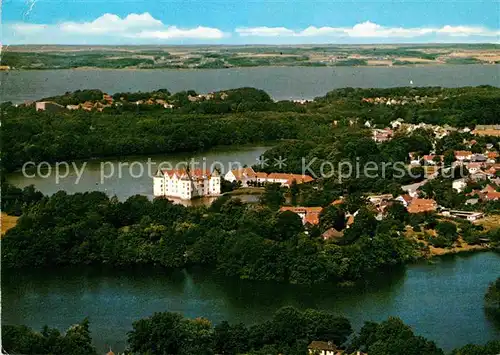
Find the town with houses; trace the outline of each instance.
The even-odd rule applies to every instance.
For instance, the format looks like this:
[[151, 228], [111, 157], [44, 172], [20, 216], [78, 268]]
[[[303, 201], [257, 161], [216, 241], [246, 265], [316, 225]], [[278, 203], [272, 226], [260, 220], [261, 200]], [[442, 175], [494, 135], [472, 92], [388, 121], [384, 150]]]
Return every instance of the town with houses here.
[[[473, 146], [478, 143], [474, 139], [462, 142], [471, 150], [454, 150], [454, 160], [448, 169], [459, 167], [467, 168], [468, 176], [456, 179], [452, 183], [453, 189], [458, 193], [464, 192], [468, 186], [483, 181], [484, 188], [474, 189], [467, 193], [468, 198], [466, 204], [472, 210], [450, 210], [438, 205], [435, 200], [422, 197], [420, 189], [425, 183], [436, 176], [438, 168], [444, 168], [444, 156], [431, 153], [423, 156], [410, 152], [408, 168], [417, 167], [426, 167], [427, 176], [424, 181], [401, 187], [406, 193], [394, 197], [390, 194], [366, 196], [377, 215], [377, 219], [383, 220], [385, 208], [394, 203], [401, 203], [410, 214], [436, 212], [443, 216], [456, 218], [474, 222], [484, 217], [484, 212], [473, 210], [473, 206], [482, 201], [500, 201], [500, 163], [499, 154], [491, 144], [487, 144], [485, 151], [473, 153]], [[155, 197], [169, 197], [187, 200], [199, 197], [221, 196], [221, 178], [242, 188], [256, 188], [275, 183], [288, 189], [293, 182], [300, 184], [314, 182], [313, 178], [307, 175], [279, 173], [268, 173], [255, 171], [251, 166], [228, 171], [223, 177], [216, 171], [160, 170], [154, 178], [153, 189]], [[467, 133], [477, 136], [489, 135], [500, 136], [500, 125], [477, 125], [473, 131], [468, 128], [458, 129], [448, 125], [440, 126], [423, 123], [417, 124], [407, 124], [401, 119], [390, 122], [390, 126], [382, 129], [372, 127], [370, 122], [365, 122], [364, 126], [372, 132], [372, 139], [378, 143], [389, 141], [397, 134], [408, 134], [420, 128], [433, 133], [436, 141], [454, 132]], [[295, 212], [300, 217], [304, 225], [317, 226], [323, 207], [284, 206], [279, 210]], [[378, 104], [407, 104], [408, 97], [401, 101], [383, 98], [378, 98], [373, 100], [363, 99], [363, 101]], [[332, 228], [323, 233], [323, 239], [328, 240], [342, 237], [343, 233]], [[346, 229], [354, 223], [357, 212], [346, 215]], [[342, 204], [343, 196], [337, 200], [333, 201], [332, 205]], [[429, 99], [416, 97], [416, 101]], [[202, 99], [211, 99], [210, 95]], [[350, 121], [351, 126], [356, 121]]]
[[[76, 110], [81, 110], [90, 111], [94, 110], [101, 112], [106, 108], [123, 106], [125, 103], [137, 105], [141, 105], [161, 107], [165, 109], [171, 109], [175, 108], [174, 103], [162, 98], [151, 97], [147, 99], [144, 99], [129, 101], [124, 97], [120, 97], [118, 100], [109, 94], [103, 93], [101, 100], [87, 101], [77, 104], [69, 104], [65, 106], [53, 101], [38, 101], [34, 102], [36, 111], [61, 112], [67, 110], [71, 111]], [[197, 94], [187, 96], [188, 102], [196, 102], [216, 99], [225, 100], [228, 96], [224, 91], [219, 93]], [[25, 105], [28, 106], [34, 104], [28, 101]], [[302, 105], [308, 101], [303, 101]]]

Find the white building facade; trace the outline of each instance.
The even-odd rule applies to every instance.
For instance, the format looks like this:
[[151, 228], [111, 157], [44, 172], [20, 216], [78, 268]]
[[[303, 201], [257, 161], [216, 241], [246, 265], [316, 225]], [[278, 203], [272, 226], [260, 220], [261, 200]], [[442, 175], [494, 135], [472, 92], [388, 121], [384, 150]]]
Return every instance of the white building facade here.
[[181, 169], [177, 170], [159, 170], [153, 178], [153, 193], [155, 197], [170, 197], [188, 200], [198, 197], [209, 196], [219, 196], [221, 193], [221, 179], [219, 173], [215, 169], [212, 173], [200, 169], [196, 169], [192, 171]]

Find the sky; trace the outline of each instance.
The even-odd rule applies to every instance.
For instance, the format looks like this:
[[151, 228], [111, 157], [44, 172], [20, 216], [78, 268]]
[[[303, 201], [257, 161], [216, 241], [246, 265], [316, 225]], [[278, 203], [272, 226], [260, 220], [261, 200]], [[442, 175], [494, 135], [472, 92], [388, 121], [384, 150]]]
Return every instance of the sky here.
[[151, 0], [146, 1], [128, 0], [2, 0], [2, 26], [1, 40], [3, 44], [215, 44], [276, 44], [415, 43], [500, 43], [500, 0], [356, 0]]

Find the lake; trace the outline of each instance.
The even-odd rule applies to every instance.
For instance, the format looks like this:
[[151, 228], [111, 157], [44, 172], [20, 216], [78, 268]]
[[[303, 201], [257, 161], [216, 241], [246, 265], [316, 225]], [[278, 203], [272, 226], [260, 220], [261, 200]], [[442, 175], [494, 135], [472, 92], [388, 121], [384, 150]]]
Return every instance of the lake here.
[[266, 67], [200, 70], [126, 70], [94, 69], [13, 71], [1, 72], [0, 102], [7, 101], [21, 103], [80, 89], [100, 89], [108, 93], [146, 91], [166, 88], [173, 92], [191, 89], [201, 93], [248, 86], [263, 89], [276, 99], [311, 99], [318, 96], [322, 96], [332, 89], [347, 87], [378, 88], [409, 86], [411, 80], [415, 86], [431, 86], [454, 87], [486, 85], [498, 86], [500, 82], [500, 65], [431, 65], [427, 66], [364, 67]]
[[188, 317], [204, 316], [216, 324], [224, 320], [254, 324], [267, 319], [280, 307], [290, 305], [303, 309], [312, 308], [326, 310], [348, 317], [357, 331], [367, 320], [381, 321], [390, 316], [399, 316], [419, 334], [435, 341], [447, 351], [468, 343], [481, 343], [500, 338], [500, 332], [485, 316], [483, 309], [483, 298], [488, 285], [500, 275], [500, 254], [485, 252], [458, 256], [449, 256], [436, 259], [434, 264], [423, 263], [410, 266], [406, 269], [394, 270], [391, 275], [382, 275], [363, 286], [344, 288], [332, 286], [299, 286], [224, 279], [211, 276], [206, 273], [181, 271], [171, 272], [155, 268], [145, 268], [121, 270], [106, 270], [88, 267], [59, 268], [51, 270], [4, 271], [2, 277], [2, 324], [25, 324], [39, 330], [45, 323], [63, 330], [87, 316], [90, 320], [93, 339], [100, 352], [106, 352], [111, 344], [114, 351], [123, 350], [126, 344], [126, 332], [130, 330], [132, 322], [158, 311], [179, 312]]
[[[21, 188], [32, 184], [45, 195], [51, 195], [61, 190], [71, 193], [94, 191], [101, 191], [111, 196], [117, 196], [119, 200], [124, 201], [129, 197], [138, 194], [153, 198], [153, 183], [152, 176], [160, 164], [169, 164], [173, 167], [177, 166], [182, 168], [186, 162], [195, 161], [195, 168], [203, 168], [210, 169], [211, 166], [218, 167], [223, 174], [228, 173], [230, 164], [236, 168], [237, 164], [250, 166], [256, 164], [258, 158], [270, 147], [260, 146], [246, 146], [238, 147], [232, 146], [230, 147], [221, 147], [201, 153], [193, 153], [162, 155], [151, 156], [149, 165], [147, 157], [126, 157], [121, 159], [115, 158], [108, 160], [103, 159], [71, 163], [67, 166], [59, 165], [59, 174], [57, 174], [56, 165], [43, 166], [38, 170], [29, 170], [26, 175], [20, 171], [7, 174], [7, 181]], [[191, 201], [175, 201], [184, 204], [208, 204], [215, 198], [205, 198]], [[82, 171], [80, 179], [78, 173]]]

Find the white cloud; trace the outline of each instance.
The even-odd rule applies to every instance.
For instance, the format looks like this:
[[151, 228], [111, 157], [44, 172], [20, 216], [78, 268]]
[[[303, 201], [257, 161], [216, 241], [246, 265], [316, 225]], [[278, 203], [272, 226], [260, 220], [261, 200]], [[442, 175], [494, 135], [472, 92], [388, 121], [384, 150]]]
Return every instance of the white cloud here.
[[219, 39], [224, 37], [224, 33], [219, 29], [200, 26], [196, 27], [197, 28], [183, 30], [178, 28], [175, 26], [171, 26], [163, 30], [153, 31], [143, 31], [137, 34], [137, 38], [162, 39], [190, 38], [201, 39]]
[[435, 35], [443, 37], [450, 36], [463, 36], [500, 37], [500, 31], [490, 30], [482, 27], [462, 26], [451, 26], [447, 25], [441, 28], [427, 27], [412, 28], [394, 27], [387, 27], [368, 21], [361, 23], [357, 24], [352, 27], [319, 27], [311, 26], [301, 30], [294, 30], [283, 27], [265, 27], [243, 28], [236, 29], [237, 34], [247, 37], [251, 36], [258, 37], [339, 37], [362, 38], [415, 38], [427, 35]]
[[59, 29], [65, 32], [71, 33], [90, 34], [104, 34], [114, 32], [118, 34], [131, 32], [132, 34], [134, 31], [152, 28], [160, 28], [164, 26], [161, 21], [154, 19], [149, 13], [137, 14], [129, 14], [123, 19], [116, 15], [107, 13], [103, 15], [91, 22], [85, 22], [81, 23], [73, 22], [64, 22], [58, 25]]
[[90, 22], [63, 22], [51, 25], [46, 24], [12, 23], [3, 25], [8, 43], [76, 43], [121, 42], [130, 43], [134, 38], [138, 41], [151, 40], [187, 40], [198, 41], [220, 39], [228, 35], [216, 28], [199, 26], [194, 28], [182, 28], [166, 25], [147, 12], [142, 14], [130, 14], [122, 18], [118, 15], [107, 13]]
[[261, 26], [263, 27], [243, 28], [238, 28], [234, 31], [241, 36], [248, 37], [248, 36], [265, 37], [289, 36], [295, 36], [295, 31], [291, 30], [284, 27], [269, 27]]
[[500, 37], [500, 31], [495, 31], [480, 27], [456, 26], [450, 26], [448, 25], [441, 28], [436, 32], [440, 33], [445, 34], [452, 36], [465, 36], [474, 35], [494, 37]]
[[38, 33], [43, 31], [47, 29], [47, 25], [40, 24], [20, 23], [15, 23], [10, 25], [11, 29], [22, 34]]
[[475, 26], [454, 26], [448, 25], [440, 27], [388, 27], [368, 21], [356, 24], [351, 27], [312, 26], [302, 29], [292, 29], [278, 26], [274, 27], [261, 26], [236, 28], [233, 33], [237, 36], [227, 40], [232, 35], [217, 28], [201, 26], [183, 28], [165, 23], [146, 12], [141, 14], [132, 13], [122, 18], [115, 14], [107, 13], [91, 21], [80, 22], [68, 21], [55, 24], [3, 23], [3, 43], [14, 44], [93, 44], [170, 43], [258, 43], [319, 43], [331, 40], [346, 43], [361, 42], [380, 43], [397, 42], [450, 42], [458, 40], [468, 42], [498, 42], [500, 38], [500, 30]]

